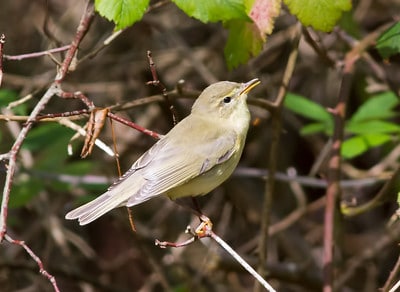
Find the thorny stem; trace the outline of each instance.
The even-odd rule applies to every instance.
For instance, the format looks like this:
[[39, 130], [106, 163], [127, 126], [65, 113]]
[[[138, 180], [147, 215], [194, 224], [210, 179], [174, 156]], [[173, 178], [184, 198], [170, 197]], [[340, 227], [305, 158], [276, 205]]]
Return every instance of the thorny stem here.
[[365, 37], [359, 42], [346, 54], [344, 64], [342, 82], [338, 98], [338, 102], [335, 108], [331, 110], [334, 120], [334, 125], [333, 142], [330, 157], [328, 164], [329, 167], [327, 175], [328, 185], [326, 195], [327, 200], [326, 205], [324, 223], [324, 241], [323, 252], [324, 256], [323, 263], [323, 277], [324, 281], [323, 292], [330, 292], [334, 289], [333, 285], [334, 281], [333, 273], [334, 269], [333, 261], [334, 247], [334, 236], [335, 214], [340, 214], [339, 204], [341, 192], [340, 184], [339, 184], [341, 172], [341, 160], [340, 151], [343, 138], [346, 108], [355, 63], [363, 54], [366, 49], [373, 44], [383, 30], [383, 26], [376, 30]]

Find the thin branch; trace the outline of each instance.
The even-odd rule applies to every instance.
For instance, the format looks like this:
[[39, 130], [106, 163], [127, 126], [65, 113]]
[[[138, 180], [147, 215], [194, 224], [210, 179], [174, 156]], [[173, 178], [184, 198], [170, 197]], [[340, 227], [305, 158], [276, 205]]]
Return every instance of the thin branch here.
[[[384, 285], [382, 289], [382, 292], [390, 291], [389, 290], [389, 288], [395, 281], [396, 278], [400, 272], [400, 256], [399, 256], [394, 267]], [[400, 279], [390, 290], [395, 289], [400, 285]], [[392, 290], [394, 291], [396, 291], [396, 290]], [[397, 284], [397, 287], [396, 286]]]
[[12, 238], [7, 234], [5, 234], [4, 239], [10, 243], [13, 244], [18, 245], [25, 249], [25, 250], [29, 255], [37, 264], [39, 268], [39, 272], [49, 280], [53, 287], [54, 291], [59, 292], [60, 292], [55, 277], [48, 272], [47, 271], [44, 267], [43, 263], [39, 257], [26, 245], [24, 241], [16, 240]]
[[163, 136], [153, 131], [149, 130], [134, 123], [118, 116], [110, 112], [108, 112], [107, 116], [112, 119], [128, 126], [137, 130], [154, 138], [159, 139]]
[[173, 125], [176, 125], [178, 121], [177, 114], [175, 109], [168, 95], [167, 89], [166, 88], [162, 82], [158, 79], [158, 75], [157, 73], [155, 64], [153, 60], [151, 51], [147, 51], [147, 57], [149, 62], [150, 70], [152, 74], [153, 80], [146, 83], [160, 88], [161, 91], [167, 105], [172, 115]]
[[18, 55], [4, 55], [4, 59], [9, 60], [19, 61], [24, 59], [35, 58], [43, 56], [51, 55], [51, 54], [65, 51], [69, 49], [70, 49], [71, 45], [67, 45], [57, 48], [55, 48], [44, 51], [30, 53]]
[[275, 292], [275, 289], [254, 269], [228, 244], [221, 238], [213, 232], [212, 227], [212, 223], [209, 218], [201, 214], [200, 218], [201, 222], [194, 232], [192, 231], [190, 226], [187, 227], [185, 233], [189, 233], [193, 236], [186, 241], [177, 243], [173, 242], [160, 241], [156, 239], [155, 244], [161, 248], [171, 247], [178, 248], [183, 247], [189, 245], [198, 240], [207, 237], [209, 237], [213, 239], [227, 252], [248, 272], [257, 280], [259, 284], [267, 290], [271, 292]]
[[103, 41], [102, 45], [97, 48], [91, 52], [81, 58], [80, 57], [79, 63], [80, 63], [88, 59], [94, 58], [96, 55], [106, 47], [121, 34], [124, 30], [119, 30], [112, 33], [112, 34]]
[[226, 251], [247, 271], [257, 280], [259, 284], [263, 286], [266, 289], [271, 292], [274, 292], [275, 290], [268, 282], [264, 280], [262, 276], [258, 273], [233, 249], [223, 240], [216, 234], [211, 230], [210, 233], [210, 237], [212, 238]]
[[[275, 189], [275, 181], [274, 179], [277, 167], [277, 159], [279, 151], [279, 143], [282, 125], [281, 114], [284, 99], [286, 94], [287, 88], [294, 70], [298, 53], [298, 47], [301, 35], [299, 26], [298, 29], [295, 33], [292, 45], [292, 50], [289, 56], [284, 74], [277, 98], [274, 103], [276, 107], [272, 114], [272, 139], [269, 157], [268, 174], [269, 178], [265, 186], [264, 200], [262, 206], [261, 234], [258, 246], [259, 254], [258, 272], [261, 276], [265, 275], [265, 262], [267, 261], [268, 247], [267, 242], [268, 244], [269, 233], [268, 233], [270, 222], [270, 217], [272, 206], [272, 200]], [[260, 287], [257, 281], [254, 287], [254, 291], [260, 291]]]
[[325, 49], [320, 45], [318, 45], [312, 37], [307, 27], [303, 27], [302, 30], [304, 37], [304, 38], [306, 41], [314, 50], [320, 58], [323, 61], [330, 67], [334, 67], [335, 65], [335, 61], [330, 57]]
[[94, 16], [94, 6], [92, 2], [88, 1], [85, 11], [82, 16], [76, 32], [75, 36], [67, 53], [63, 63], [54, 81], [58, 84], [62, 82], [68, 72], [70, 66], [72, 62], [74, 57], [75, 57], [80, 43], [88, 30], [92, 20]]
[[396, 188], [400, 179], [400, 168], [399, 166], [393, 174], [390, 180], [388, 180], [375, 197], [366, 203], [359, 206], [353, 207], [347, 206], [342, 203], [341, 210], [344, 215], [350, 217], [358, 215], [366, 212], [384, 203], [386, 198], [389, 196], [393, 196], [396, 192]]
[[337, 104], [335, 108], [331, 110], [334, 118], [334, 126], [333, 141], [330, 158], [328, 164], [328, 170], [327, 177], [328, 185], [326, 193], [327, 198], [324, 222], [324, 254], [323, 265], [324, 285], [323, 292], [332, 292], [334, 283], [333, 274], [334, 269], [333, 265], [334, 235], [335, 214], [341, 211], [337, 208], [341, 194], [341, 190], [339, 182], [341, 173], [341, 160], [340, 151], [343, 140], [343, 136], [345, 120], [346, 106], [351, 85], [351, 82], [355, 64], [369, 46], [373, 45], [378, 37], [385, 30], [386, 26], [385, 24], [366, 36], [360, 41], [353, 44], [352, 50], [347, 53], [344, 61], [343, 76]]
[[344, 74], [337, 104], [335, 108], [331, 111], [334, 118], [334, 131], [332, 139], [332, 146], [328, 166], [327, 180], [328, 184], [326, 192], [326, 205], [324, 217], [323, 256], [323, 271], [324, 281], [323, 292], [331, 292], [333, 289], [333, 262], [334, 234], [335, 214], [337, 211], [337, 204], [340, 199], [341, 191], [340, 184], [339, 184], [341, 169], [341, 160], [340, 151], [343, 140], [343, 136], [345, 119], [345, 111], [351, 83], [351, 71]]
[[27, 134], [31, 128], [34, 122], [39, 114], [45, 106], [50, 100], [52, 96], [57, 94], [59, 92], [59, 88], [56, 84], [52, 84], [40, 100], [32, 111], [25, 125], [20, 132], [11, 149], [9, 153], [9, 161], [6, 178], [3, 190], [3, 195], [1, 204], [0, 219], [0, 242], [2, 241], [4, 236], [6, 232], [7, 224], [7, 219], [8, 205], [12, 182], [16, 168], [16, 161], [17, 155]]

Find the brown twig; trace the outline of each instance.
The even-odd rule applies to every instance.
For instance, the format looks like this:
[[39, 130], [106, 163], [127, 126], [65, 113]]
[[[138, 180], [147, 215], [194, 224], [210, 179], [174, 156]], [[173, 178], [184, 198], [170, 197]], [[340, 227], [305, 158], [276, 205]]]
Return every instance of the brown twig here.
[[0, 87], [1, 87], [3, 76], [3, 50], [5, 42], [5, 36], [6, 35], [2, 34], [0, 36]]
[[53, 287], [54, 291], [58, 292], [60, 291], [54, 276], [49, 273], [44, 267], [43, 263], [39, 257], [34, 253], [24, 241], [16, 240], [12, 238], [7, 234], [5, 234], [4, 239], [10, 243], [13, 244], [18, 245], [25, 249], [25, 250], [29, 255], [37, 264], [39, 268], [39, 272], [48, 279], [51, 283]]
[[[277, 98], [274, 103], [276, 107], [272, 114], [272, 129], [273, 129], [271, 146], [269, 155], [268, 178], [265, 188], [264, 200], [262, 207], [261, 236], [258, 245], [259, 255], [258, 272], [261, 276], [265, 276], [265, 263], [267, 259], [268, 247], [267, 243], [269, 236], [270, 216], [272, 208], [272, 200], [275, 189], [275, 179], [274, 179], [277, 168], [277, 159], [279, 151], [279, 143], [282, 125], [281, 117], [281, 113], [283, 106], [283, 102], [286, 94], [287, 88], [294, 70], [298, 53], [298, 46], [301, 35], [299, 26], [295, 34], [292, 44], [292, 50], [289, 56], [284, 74]], [[258, 282], [255, 282], [254, 291], [260, 291], [261, 287]]]
[[160, 241], [156, 239], [155, 244], [161, 248], [171, 247], [178, 248], [186, 246], [191, 244], [197, 240], [207, 237], [211, 238], [216, 242], [227, 252], [248, 272], [258, 281], [258, 283], [268, 291], [275, 292], [275, 289], [258, 273], [232, 248], [221, 238], [212, 230], [212, 222], [206, 216], [202, 215], [200, 219], [202, 221], [193, 233], [190, 226], [188, 226], [185, 232], [192, 234], [192, 237], [185, 241], [176, 243], [174, 242]]
[[108, 113], [108, 117], [119, 122], [137, 130], [154, 138], [159, 139], [161, 138], [161, 135], [153, 131], [147, 129], [136, 124], [132, 122], [122, 118], [110, 112]]
[[396, 279], [400, 272], [400, 258], [399, 256], [394, 267], [386, 281], [382, 289], [380, 290], [383, 292], [389, 291], [390, 287], [395, 283], [395, 279]]
[[74, 38], [70, 46], [71, 46], [66, 55], [63, 63], [55, 79], [55, 83], [60, 84], [65, 77], [68, 72], [70, 66], [81, 42], [83, 38], [88, 30], [92, 20], [94, 16], [94, 6], [92, 2], [88, 1], [85, 11], [82, 16], [79, 24]]
[[340, 214], [340, 208], [338, 208], [341, 192], [340, 184], [339, 184], [341, 172], [341, 160], [340, 151], [343, 138], [345, 120], [346, 106], [350, 89], [354, 66], [357, 61], [368, 47], [375, 43], [375, 41], [384, 30], [386, 26], [386, 24], [364, 37], [360, 42], [354, 43], [352, 50], [347, 53], [345, 57], [344, 64], [342, 82], [338, 97], [338, 101], [334, 109], [330, 110], [334, 118], [334, 125], [333, 142], [328, 167], [329, 165], [327, 176], [328, 185], [326, 193], [327, 200], [326, 205], [324, 223], [324, 253], [323, 266], [324, 285], [323, 292], [331, 292], [333, 289], [333, 269], [334, 232], [335, 214]]
[[147, 57], [149, 62], [150, 70], [151, 71], [153, 80], [152, 81], [148, 81], [147, 84], [150, 84], [160, 88], [161, 91], [167, 105], [172, 115], [173, 125], [176, 125], [178, 121], [177, 114], [175, 109], [168, 95], [167, 89], [166, 88], [163, 83], [159, 80], [155, 64], [152, 57], [151, 51], [147, 51]]
[[41, 111], [49, 101], [51, 97], [59, 92], [59, 87], [54, 83], [46, 92], [40, 100], [32, 111], [27, 121], [24, 126], [21, 130], [12, 147], [10, 151], [9, 150], [8, 161], [9, 161], [6, 178], [3, 190], [3, 194], [1, 206], [0, 217], [0, 242], [2, 241], [4, 236], [6, 232], [7, 225], [7, 221], [8, 203], [13, 179], [16, 167], [16, 158], [19, 151], [26, 136], [33, 124], [37, 117]]
[[396, 188], [400, 179], [400, 167], [398, 167], [392, 176], [390, 180], [387, 181], [374, 198], [362, 205], [354, 207], [348, 206], [342, 203], [341, 210], [344, 215], [349, 217], [356, 216], [360, 214], [364, 213], [384, 203], [388, 196], [393, 196], [396, 192]]
[[[22, 241], [14, 241], [6, 234], [7, 228], [7, 222], [8, 206], [11, 189], [16, 167], [17, 155], [27, 135], [33, 124], [41, 112], [53, 96], [61, 94], [61, 91], [59, 85], [66, 75], [73, 58], [82, 39], [89, 27], [89, 25], [94, 14], [93, 4], [88, 2], [86, 9], [81, 19], [77, 32], [61, 68], [58, 72], [54, 82], [50, 86], [34, 108], [31, 113], [27, 121], [19, 133], [10, 151], [3, 158], [8, 158], [8, 168], [3, 190], [3, 193], [0, 210], [0, 243], [5, 238], [12, 243], [21, 245], [38, 264], [38, 258]], [[48, 276], [48, 278], [52, 283], [55, 291], [58, 291], [57, 285], [55, 284], [55, 280], [52, 276]], [[41, 272], [47, 276], [48, 274], [41, 266]]]
[[334, 118], [334, 131], [332, 139], [333, 140], [328, 167], [327, 180], [328, 184], [326, 192], [326, 205], [324, 217], [324, 232], [323, 241], [324, 249], [323, 266], [324, 284], [323, 288], [324, 292], [330, 292], [333, 288], [333, 262], [334, 232], [335, 214], [337, 211], [337, 203], [340, 198], [341, 190], [339, 182], [341, 170], [340, 168], [341, 162], [340, 151], [343, 140], [343, 135], [345, 119], [345, 112], [351, 81], [351, 71], [344, 74], [337, 104], [335, 108], [331, 110]]
[[30, 53], [18, 55], [4, 55], [4, 59], [8, 60], [19, 61], [24, 59], [35, 58], [43, 56], [50, 55], [54, 53], [62, 52], [67, 50], [72, 46], [70, 45], [66, 45], [58, 48], [55, 48], [44, 51]]
[[321, 59], [323, 61], [330, 67], [334, 67], [335, 65], [335, 61], [330, 57], [325, 49], [326, 48], [321, 47], [321, 45], [318, 45], [312, 37], [307, 27], [303, 27], [302, 30], [304, 37], [304, 38], [306, 41], [314, 50]]

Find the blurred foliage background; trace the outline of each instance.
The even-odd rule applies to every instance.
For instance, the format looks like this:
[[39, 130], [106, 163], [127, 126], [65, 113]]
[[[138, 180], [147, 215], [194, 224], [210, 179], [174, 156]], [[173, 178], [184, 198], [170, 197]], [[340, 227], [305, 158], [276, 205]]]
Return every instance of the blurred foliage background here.
[[[86, 160], [79, 157], [83, 137], [71, 142], [73, 153], [69, 156], [66, 148], [75, 132], [55, 122], [38, 122], [29, 133], [18, 156], [18, 170], [14, 180], [9, 206], [8, 233], [26, 242], [42, 260], [46, 269], [55, 276], [61, 291], [250, 291], [255, 281], [213, 241], [205, 239], [181, 249], [160, 249], [154, 245], [154, 240], [181, 241], [189, 237], [184, 232], [187, 225], [197, 226], [198, 220], [191, 213], [164, 197], [154, 199], [132, 209], [138, 233], [131, 232], [126, 210], [120, 207], [84, 228], [63, 219], [66, 212], [102, 193], [118, 175], [115, 160], [97, 148]], [[345, 13], [332, 33], [321, 33], [308, 28], [306, 32], [326, 53], [333, 64], [317, 54], [305, 37], [301, 39], [296, 67], [288, 89], [290, 93], [285, 105], [278, 163], [278, 179], [271, 217], [272, 223], [267, 267], [269, 282], [280, 291], [320, 291], [322, 286], [322, 253], [325, 179], [327, 168], [325, 150], [332, 132], [332, 122], [324, 109], [335, 106], [342, 78], [341, 63], [353, 44], [378, 28], [399, 18], [399, 1], [353, 1], [353, 10]], [[96, 55], [81, 62], [62, 84], [64, 91], [82, 91], [100, 108], [120, 104], [161, 93], [159, 89], [145, 84], [152, 79], [146, 54], [151, 49], [160, 79], [169, 91], [184, 79], [183, 89], [200, 91], [211, 83], [221, 80], [247, 81], [258, 76], [263, 83], [252, 91], [252, 96], [273, 101], [277, 94], [290, 51], [297, 20], [284, 6], [260, 54], [230, 71], [223, 56], [228, 32], [220, 23], [204, 24], [188, 16], [169, 1], [163, 1]], [[348, 103], [346, 140], [358, 138], [344, 154], [343, 177], [347, 184], [343, 191], [343, 203], [359, 205], [374, 198], [398, 166], [398, 140], [399, 54], [383, 59], [375, 47], [371, 47], [356, 65]], [[242, 160], [234, 176], [210, 195], [198, 199], [203, 211], [214, 222], [214, 230], [253, 266], [257, 265], [257, 248], [271, 135], [270, 114], [264, 109], [251, 104], [252, 122]], [[356, 216], [340, 218], [335, 249], [335, 273], [339, 291], [375, 291], [384, 285], [398, 257], [399, 230], [387, 227], [397, 208], [396, 198], [398, 186], [388, 191], [388, 196], [373, 208]], [[85, 4], [82, 0], [21, 1], [3, 1], [0, 5], [0, 32], [6, 34], [5, 55], [16, 55], [44, 50], [69, 43], [73, 38]], [[56, 66], [50, 57], [42, 57], [13, 61], [4, 60], [4, 75], [0, 95], [1, 115], [27, 116], [55, 76]], [[19, 246], [3, 243], [0, 249], [0, 286], [2, 291], [52, 291], [51, 285], [39, 272], [35, 264]], [[151, 102], [114, 113], [159, 133], [166, 133], [172, 126], [170, 111], [164, 102]], [[136, 159], [154, 143], [154, 139], [118, 123], [113, 123], [122, 171], [127, 170]], [[80, 48], [79, 58], [94, 51], [113, 31], [114, 25], [97, 14]], [[21, 127], [21, 121], [8, 121], [3, 118], [0, 123], [0, 153], [8, 152]], [[44, 113], [60, 113], [86, 108], [79, 100], [66, 100], [54, 96]], [[193, 98], [180, 98], [173, 101], [180, 119], [189, 113]], [[99, 138], [108, 145], [113, 145], [110, 123], [106, 124]], [[30, 100], [10, 109], [8, 103], [32, 94]], [[288, 170], [304, 178], [287, 183]], [[7, 166], [0, 163], [0, 179], [4, 182]], [[365, 102], [377, 97], [381, 99], [368, 107]], [[85, 117], [75, 121], [82, 126], [88, 121]], [[373, 120], [373, 124], [356, 124]], [[301, 214], [289, 219], [289, 214]]]

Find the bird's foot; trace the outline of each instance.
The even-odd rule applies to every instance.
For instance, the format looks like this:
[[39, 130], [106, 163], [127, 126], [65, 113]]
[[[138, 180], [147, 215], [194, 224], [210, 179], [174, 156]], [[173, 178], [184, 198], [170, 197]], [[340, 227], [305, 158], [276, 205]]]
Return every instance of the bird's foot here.
[[206, 237], [210, 237], [211, 236], [212, 228], [213, 225], [211, 221], [207, 216], [203, 215], [199, 216], [201, 222], [197, 228], [193, 231], [191, 227], [187, 226], [185, 233], [189, 233], [193, 236], [191, 238], [185, 241], [181, 242], [175, 242], [161, 241], [157, 239], [155, 241], [155, 245], [161, 247], [159, 248], [175, 247], [175, 248], [187, 246], [188, 245], [199, 239]]

